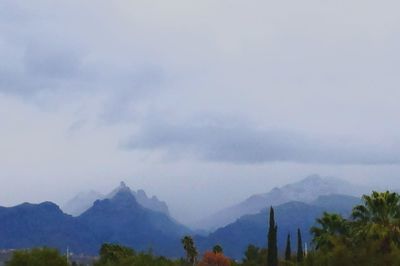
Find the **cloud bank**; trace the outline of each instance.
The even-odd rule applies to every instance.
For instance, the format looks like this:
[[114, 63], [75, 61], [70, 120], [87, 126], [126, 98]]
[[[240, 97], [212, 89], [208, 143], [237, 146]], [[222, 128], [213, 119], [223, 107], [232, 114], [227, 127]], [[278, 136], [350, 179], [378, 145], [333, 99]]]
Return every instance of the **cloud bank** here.
[[248, 123], [237, 121], [227, 123], [225, 119], [217, 119], [193, 122], [194, 119], [182, 124], [170, 124], [164, 121], [157, 120], [146, 124], [133, 136], [122, 144], [122, 148], [130, 150], [159, 150], [164, 151], [167, 158], [183, 158], [191, 156], [202, 160], [214, 162], [227, 162], [235, 164], [249, 164], [275, 162], [283, 162], [327, 164], [400, 164], [400, 154], [396, 148], [379, 145], [358, 144], [357, 140], [345, 140], [313, 138], [306, 135], [288, 131], [270, 130], [260, 129]]

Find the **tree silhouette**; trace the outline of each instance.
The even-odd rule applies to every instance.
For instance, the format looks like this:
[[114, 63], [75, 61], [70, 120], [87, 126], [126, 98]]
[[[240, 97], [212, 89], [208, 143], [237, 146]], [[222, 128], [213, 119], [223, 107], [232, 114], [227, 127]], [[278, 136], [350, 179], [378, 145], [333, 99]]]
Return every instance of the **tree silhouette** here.
[[215, 254], [219, 253], [223, 253], [223, 248], [218, 244], [213, 247], [213, 251]]
[[297, 248], [297, 262], [302, 262], [304, 257], [304, 255], [303, 248], [302, 243], [303, 245], [302, 240], [300, 228], [298, 228], [297, 233], [297, 241], [298, 239]]
[[290, 233], [288, 233], [287, 238], [285, 253], [285, 259], [286, 261], [290, 261], [291, 259], [291, 248]]
[[270, 209], [269, 225], [268, 236], [267, 266], [277, 266], [278, 264], [278, 259], [277, 238], [277, 227], [274, 216], [274, 210], [271, 206]]
[[349, 224], [341, 215], [337, 214], [331, 214], [324, 212], [322, 217], [317, 219], [316, 221], [318, 225], [311, 228], [310, 232], [314, 235], [313, 240], [313, 244], [315, 245], [315, 249], [329, 249], [333, 247], [332, 237], [337, 236], [344, 236], [348, 234], [349, 230]]
[[186, 253], [186, 257], [188, 262], [194, 265], [195, 265], [198, 252], [194, 244], [194, 242], [191, 236], [184, 236], [181, 241], [183, 245], [183, 247]]
[[400, 195], [396, 193], [392, 193], [388, 191], [379, 193], [380, 192], [373, 191], [371, 195], [365, 195], [362, 197], [363, 201], [363, 205], [358, 205], [353, 208], [352, 216], [355, 222], [353, 229], [355, 233], [355, 237], [360, 240], [364, 241], [368, 239], [379, 239], [381, 243], [381, 252], [389, 252], [391, 243], [395, 244], [396, 246], [400, 246]]

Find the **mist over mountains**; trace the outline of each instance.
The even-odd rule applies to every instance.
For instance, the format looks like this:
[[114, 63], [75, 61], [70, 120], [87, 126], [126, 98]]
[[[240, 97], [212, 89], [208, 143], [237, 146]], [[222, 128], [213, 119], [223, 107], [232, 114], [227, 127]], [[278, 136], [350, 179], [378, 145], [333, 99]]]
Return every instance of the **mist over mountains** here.
[[193, 224], [192, 227], [210, 231], [212, 231], [218, 228], [233, 222], [237, 219], [244, 215], [257, 213], [267, 206], [274, 206], [293, 201], [297, 201], [306, 203], [310, 203], [315, 200], [320, 196], [325, 195], [337, 194], [350, 195], [357, 197], [371, 190], [369, 188], [355, 185], [341, 179], [330, 177], [322, 177], [315, 174], [309, 176], [302, 180], [294, 183], [274, 188], [268, 193], [252, 195], [243, 201], [237, 204], [227, 208], [225, 208], [216, 213]]
[[47, 202], [39, 204], [32, 204], [26, 203], [13, 207], [0, 207], [0, 249], [21, 249], [42, 246], [55, 247], [64, 251], [68, 248], [76, 253], [96, 254], [102, 243], [109, 242], [131, 246], [138, 250], [146, 250], [151, 249], [160, 254], [167, 254], [171, 256], [179, 256], [181, 252], [180, 245], [180, 237], [184, 234], [192, 233], [190, 229], [176, 222], [164, 213], [151, 210], [140, 205], [137, 201], [129, 188], [124, 185], [113, 191], [111, 198], [96, 200], [91, 207], [82, 214], [76, 217], [63, 213], [59, 207], [53, 203]]
[[68, 247], [75, 253], [96, 254], [102, 243], [107, 242], [123, 244], [138, 250], [146, 250], [151, 249], [158, 254], [175, 257], [183, 255], [180, 240], [183, 235], [188, 234], [193, 235], [201, 253], [210, 249], [216, 244], [221, 244], [228, 256], [239, 259], [249, 243], [265, 247], [268, 215], [268, 208], [274, 205], [278, 225], [278, 245], [282, 250], [285, 236], [289, 233], [293, 234], [298, 227], [303, 231], [304, 241], [308, 242], [311, 237], [308, 230], [324, 211], [336, 212], [347, 216], [354, 205], [360, 202], [359, 196], [366, 188], [354, 185], [339, 179], [312, 175], [298, 182], [273, 189], [267, 193], [254, 195], [239, 204], [223, 210], [210, 218], [204, 219], [203, 229], [209, 230], [214, 229], [211, 233], [199, 234], [194, 230], [177, 222], [169, 213], [167, 204], [155, 197], [149, 198], [143, 190], [132, 191], [124, 182], [105, 196], [93, 191], [79, 194], [64, 206], [64, 210], [81, 214], [73, 216], [65, 213], [54, 203], [46, 202], [39, 204], [24, 203], [14, 207], [0, 207], [0, 249], [17, 249], [41, 246], [49, 246], [64, 250]]
[[80, 193], [66, 203], [61, 207], [65, 213], [70, 214], [74, 216], [78, 216], [91, 207], [96, 200], [101, 199], [110, 199], [114, 197], [118, 192], [124, 190], [133, 195], [138, 203], [143, 207], [169, 215], [169, 210], [167, 205], [165, 202], [158, 200], [157, 196], [148, 197], [144, 190], [140, 189], [136, 191], [132, 190], [123, 182], [121, 182], [119, 187], [115, 188], [113, 191], [106, 195], [100, 193], [92, 190], [90, 191]]
[[[278, 226], [278, 249], [282, 255], [285, 248], [287, 234], [291, 234], [293, 247], [297, 228], [300, 228], [303, 237], [303, 241], [310, 245], [311, 237], [309, 230], [315, 223], [315, 219], [321, 216], [324, 211], [335, 212], [342, 214], [345, 217], [349, 216], [353, 206], [360, 203], [360, 199], [352, 196], [338, 195], [330, 195], [319, 197], [310, 203], [306, 203], [297, 201], [292, 201], [279, 205], [275, 206], [275, 216]], [[203, 251], [217, 243], [223, 246], [226, 254], [231, 257], [238, 259], [242, 258], [244, 252], [249, 244], [253, 244], [262, 247], [266, 247], [266, 233], [268, 229], [269, 208], [263, 208], [263, 210], [256, 214], [245, 215], [238, 219], [234, 222], [218, 229], [206, 237], [199, 236], [195, 239]]]

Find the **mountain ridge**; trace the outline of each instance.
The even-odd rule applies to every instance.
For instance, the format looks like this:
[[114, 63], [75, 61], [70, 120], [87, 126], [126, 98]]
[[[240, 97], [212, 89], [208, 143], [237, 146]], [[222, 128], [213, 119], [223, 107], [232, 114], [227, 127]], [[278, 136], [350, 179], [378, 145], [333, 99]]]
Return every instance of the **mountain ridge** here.
[[140, 189], [136, 191], [130, 189], [124, 182], [120, 182], [120, 185], [114, 189], [109, 193], [105, 195], [102, 194], [93, 190], [86, 192], [81, 192], [64, 204], [61, 208], [64, 212], [70, 214], [74, 216], [78, 216], [83, 213], [93, 205], [96, 200], [103, 199], [112, 198], [118, 191], [123, 190], [129, 191], [136, 199], [139, 204], [145, 208], [160, 212], [170, 216], [169, 208], [165, 202], [158, 199], [156, 196], [148, 197], [144, 190]]
[[212, 231], [233, 222], [238, 218], [247, 214], [255, 214], [268, 205], [277, 205], [292, 201], [297, 201], [309, 203], [322, 195], [339, 194], [344, 194], [359, 197], [369, 189], [355, 185], [341, 179], [330, 177], [322, 177], [315, 174], [307, 177], [297, 182], [278, 187], [272, 188], [269, 192], [252, 195], [239, 203], [223, 209], [207, 217], [200, 220], [192, 225], [193, 228], [198, 229], [202, 229], [208, 231]]
[[180, 239], [184, 234], [191, 233], [190, 229], [178, 223], [165, 214], [145, 208], [138, 203], [129, 188], [122, 190], [118, 190], [112, 198], [95, 201], [93, 206], [77, 217], [66, 214], [55, 204], [51, 202], [45, 202], [37, 204], [24, 203], [13, 207], [0, 207], [0, 248], [7, 249], [22, 249], [43, 246], [49, 246], [57, 248], [63, 251], [68, 248], [75, 253], [97, 254], [101, 244], [108, 242], [126, 245], [142, 251], [150, 249], [159, 254], [167, 254], [171, 256], [181, 256]]
[[[349, 216], [354, 205], [361, 202], [360, 198], [345, 195], [335, 194], [334, 195], [320, 196], [325, 198], [319, 198], [312, 203], [306, 203], [298, 201], [292, 201], [281, 204], [274, 207], [275, 217], [278, 227], [278, 246], [279, 252], [283, 254], [285, 247], [287, 234], [290, 233], [292, 237], [292, 247], [295, 247], [296, 235], [297, 227], [301, 230], [304, 242], [311, 244], [311, 235], [309, 230], [315, 223], [315, 219], [321, 216], [324, 211], [332, 212], [336, 212], [346, 217]], [[268, 225], [269, 207], [265, 206], [261, 211], [255, 214], [244, 215], [233, 222], [212, 232], [207, 236], [196, 236], [195, 239], [199, 246], [200, 251], [210, 250], [215, 244], [219, 244], [224, 247], [224, 253], [230, 257], [237, 259], [241, 259], [248, 245], [253, 244], [260, 247], [266, 247]], [[338, 207], [333, 211], [329, 205], [324, 203], [330, 199], [334, 202], [341, 201], [342, 205]]]

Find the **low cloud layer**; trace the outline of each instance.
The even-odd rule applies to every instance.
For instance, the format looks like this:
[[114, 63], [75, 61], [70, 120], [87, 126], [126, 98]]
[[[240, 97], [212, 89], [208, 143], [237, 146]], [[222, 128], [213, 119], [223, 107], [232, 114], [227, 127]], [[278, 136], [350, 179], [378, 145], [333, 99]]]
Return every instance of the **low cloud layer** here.
[[224, 162], [244, 164], [250, 163], [287, 162], [321, 164], [400, 164], [400, 153], [393, 147], [385, 147], [381, 145], [360, 144], [355, 140], [345, 140], [313, 138], [305, 135], [287, 131], [267, 130], [259, 129], [247, 123], [234, 122], [230, 124], [220, 120], [213, 120], [201, 123], [196, 123], [192, 120], [182, 124], [170, 124], [158, 120], [157, 122], [145, 124], [131, 139], [122, 144], [123, 149], [134, 150], [164, 151], [167, 158], [181, 158], [194, 157], [202, 160], [214, 162]]

